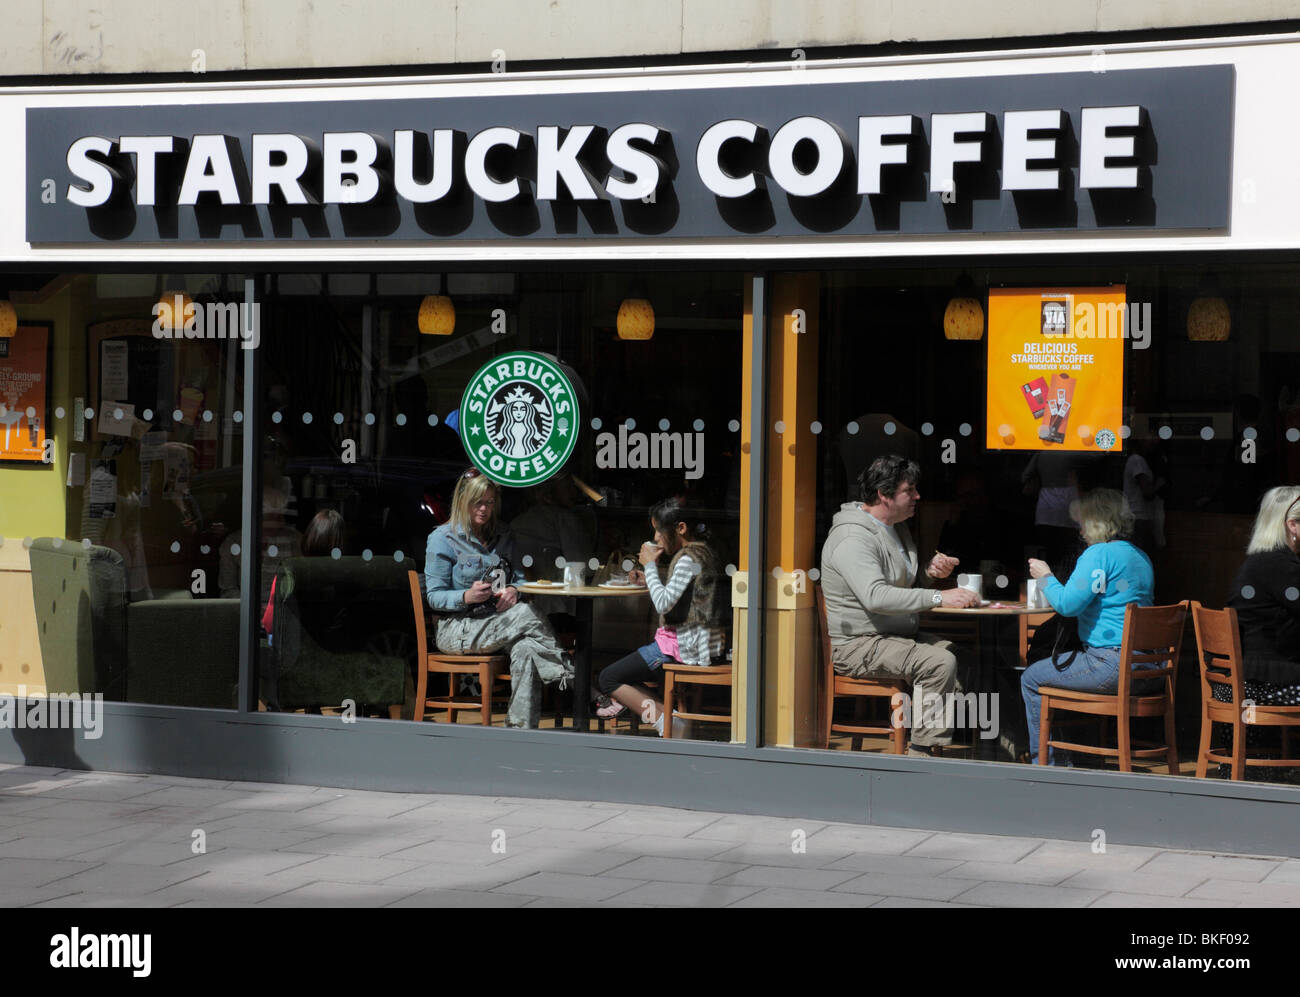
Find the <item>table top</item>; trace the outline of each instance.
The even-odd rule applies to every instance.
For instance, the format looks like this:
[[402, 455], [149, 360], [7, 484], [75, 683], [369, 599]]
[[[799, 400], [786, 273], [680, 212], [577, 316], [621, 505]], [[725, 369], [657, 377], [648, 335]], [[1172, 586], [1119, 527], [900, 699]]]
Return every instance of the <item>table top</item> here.
[[593, 598], [611, 596], [643, 595], [648, 593], [648, 588], [644, 586], [614, 587], [605, 587], [588, 585], [572, 588], [560, 584], [540, 585], [534, 582], [526, 582], [517, 586], [518, 591], [525, 594], [566, 598]]
[[1032, 609], [1021, 603], [994, 602], [984, 606], [967, 608], [947, 607], [937, 607], [925, 611], [933, 613], [988, 616], [1014, 616], [1044, 613], [1054, 613], [1053, 609]]

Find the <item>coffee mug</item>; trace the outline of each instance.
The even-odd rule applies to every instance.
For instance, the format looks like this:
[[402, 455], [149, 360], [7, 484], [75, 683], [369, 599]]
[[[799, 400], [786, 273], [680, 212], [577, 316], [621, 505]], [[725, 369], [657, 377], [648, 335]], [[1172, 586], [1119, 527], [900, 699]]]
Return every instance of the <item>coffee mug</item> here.
[[1049, 608], [1042, 585], [1042, 580], [1031, 578], [1026, 582], [1026, 607], [1030, 609], [1041, 610]]
[[982, 599], [983, 595], [982, 587], [983, 583], [983, 576], [980, 574], [958, 574], [957, 587], [968, 590], [972, 592]]

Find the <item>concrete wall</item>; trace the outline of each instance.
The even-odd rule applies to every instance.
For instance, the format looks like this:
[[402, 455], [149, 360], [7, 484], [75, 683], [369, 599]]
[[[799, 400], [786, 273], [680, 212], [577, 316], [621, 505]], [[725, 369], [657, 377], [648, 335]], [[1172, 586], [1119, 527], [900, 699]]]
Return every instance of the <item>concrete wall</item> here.
[[494, 59], [512, 62], [574, 58], [661, 57], [716, 51], [785, 50], [823, 46], [866, 45], [890, 41], [938, 41], [1121, 31], [1281, 20], [1300, 15], [1296, 0], [954, 0], [828, 0], [799, 5], [783, 0], [464, 0], [104, 0], [7, 0], [0, 40], [0, 76], [284, 70], [317, 70], [335, 67], [456, 64], [491, 68]]

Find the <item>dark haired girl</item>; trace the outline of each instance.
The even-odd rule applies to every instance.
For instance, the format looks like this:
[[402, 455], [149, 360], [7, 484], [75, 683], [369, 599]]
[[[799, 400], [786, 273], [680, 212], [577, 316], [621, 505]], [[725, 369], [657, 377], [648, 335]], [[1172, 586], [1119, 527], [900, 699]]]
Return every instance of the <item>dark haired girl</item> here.
[[[725, 654], [726, 642], [725, 620], [729, 602], [725, 575], [718, 569], [718, 560], [707, 542], [703, 525], [692, 528], [681, 501], [669, 498], [650, 508], [650, 520], [655, 537], [642, 545], [639, 557], [654, 608], [661, 615], [654, 641], [606, 667], [599, 676], [599, 689], [614, 701], [597, 712], [609, 718], [629, 709], [636, 710], [663, 735], [663, 705], [640, 684], [657, 678], [659, 667], [668, 660], [694, 665], [708, 665]], [[660, 576], [659, 561], [668, 557], [667, 583]], [[686, 727], [681, 720], [675, 720], [674, 736], [683, 736]]]

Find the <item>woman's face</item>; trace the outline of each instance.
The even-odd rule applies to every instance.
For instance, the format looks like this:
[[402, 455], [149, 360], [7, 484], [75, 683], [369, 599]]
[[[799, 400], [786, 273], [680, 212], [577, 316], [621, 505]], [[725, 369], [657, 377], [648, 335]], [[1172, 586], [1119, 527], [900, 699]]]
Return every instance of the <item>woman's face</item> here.
[[491, 520], [495, 511], [497, 500], [497, 494], [495, 488], [488, 488], [479, 499], [471, 504], [470, 513], [471, 521], [476, 530], [484, 528]]
[[1285, 525], [1287, 532], [1287, 546], [1294, 552], [1300, 553], [1300, 521], [1292, 520], [1288, 520]]

